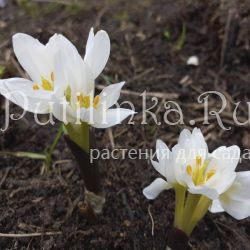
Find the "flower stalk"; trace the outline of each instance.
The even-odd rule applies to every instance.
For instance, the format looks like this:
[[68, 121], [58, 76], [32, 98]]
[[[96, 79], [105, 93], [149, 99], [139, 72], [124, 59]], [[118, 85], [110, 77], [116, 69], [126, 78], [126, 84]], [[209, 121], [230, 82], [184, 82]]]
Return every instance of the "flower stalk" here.
[[97, 161], [90, 161], [90, 149], [94, 147], [95, 144], [93, 131], [91, 130], [89, 125], [85, 123], [82, 123], [78, 125], [72, 124], [67, 124], [65, 127], [65, 139], [67, 144], [75, 158], [78, 164], [81, 175], [85, 185], [85, 197], [84, 202], [80, 202], [79, 205], [80, 210], [91, 220], [96, 220], [96, 215], [101, 213], [105, 200], [101, 184], [101, 180], [99, 170], [99, 166]]

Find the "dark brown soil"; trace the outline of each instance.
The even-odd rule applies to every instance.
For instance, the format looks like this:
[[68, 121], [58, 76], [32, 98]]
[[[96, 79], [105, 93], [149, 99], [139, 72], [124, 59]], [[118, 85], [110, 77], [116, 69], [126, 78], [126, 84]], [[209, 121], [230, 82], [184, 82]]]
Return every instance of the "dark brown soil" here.
[[[172, 126], [164, 124], [157, 126], [152, 121], [147, 125], [142, 124], [141, 106], [142, 97], [128, 94], [121, 95], [121, 101], [130, 100], [134, 103], [138, 112], [134, 126], [123, 124], [112, 128], [115, 148], [154, 148], [156, 139], [161, 137], [170, 147], [174, 144], [181, 129], [189, 126], [189, 121], [194, 118], [197, 126], [202, 127], [211, 150], [220, 145], [238, 144], [242, 150], [250, 147], [249, 124], [242, 126], [234, 126], [232, 117], [235, 102], [243, 102], [238, 114], [244, 121], [248, 119], [248, 112], [246, 103], [250, 98], [250, 31], [250, 3], [246, 0], [223, 1], [159, 0], [127, 1], [101, 1], [77, 1], [82, 3], [81, 10], [62, 4], [45, 7], [45, 3], [30, 6], [28, 1], [20, 7], [16, 1], [9, 1], [8, 6], [0, 10], [0, 65], [7, 67], [4, 77], [16, 76], [23, 73], [16, 63], [11, 46], [11, 35], [17, 32], [29, 33], [45, 42], [55, 32], [62, 33], [71, 39], [83, 54], [86, 38], [90, 27], [106, 30], [110, 35], [112, 43], [111, 57], [104, 73], [113, 82], [127, 80], [125, 89], [140, 92], [147, 91], [171, 94], [167, 100], [177, 100], [183, 111], [185, 124]], [[100, 164], [107, 201], [103, 213], [95, 224], [91, 224], [78, 212], [77, 203], [82, 198], [84, 186], [73, 158], [62, 137], [54, 153], [54, 163], [63, 160], [70, 160], [55, 165], [49, 174], [41, 176], [42, 161], [5, 157], [0, 158], [0, 232], [22, 234], [38, 232], [60, 232], [59, 235], [19, 238], [0, 237], [0, 249], [165, 249], [167, 230], [172, 226], [174, 207], [174, 193], [170, 191], [162, 193], [155, 201], [149, 202], [142, 194], [142, 189], [152, 181], [157, 175], [148, 160], [102, 160]], [[208, 214], [196, 228], [190, 240], [190, 246], [194, 249], [250, 249], [250, 218], [238, 222], [226, 214]], [[19, 121], [12, 121], [8, 130], [0, 136], [0, 150], [5, 151], [21, 151], [42, 152], [53, 140], [59, 125], [39, 127], [33, 120], [32, 113]], [[226, 95], [228, 104], [221, 117], [225, 126], [231, 126], [231, 130], [223, 131], [214, 117], [210, 119], [210, 125], [202, 125], [204, 109], [197, 99], [200, 94], [209, 90], [220, 91]], [[96, 130], [98, 147], [111, 149], [112, 145], [108, 130]], [[235, 21], [240, 27], [233, 29], [234, 23], [227, 29], [228, 14], [234, 4], [239, 14], [239, 19]], [[198, 67], [186, 66], [186, 59], [193, 55], [197, 55], [201, 61]], [[156, 108], [159, 120], [163, 120], [165, 109], [160, 100]], [[250, 160], [243, 160], [237, 170], [250, 170]], [[176, 49], [185, 25], [186, 35], [180, 50]], [[210, 98], [210, 108], [218, 108], [220, 104], [217, 98]], [[223, 49], [223, 42], [227, 37], [236, 41]], [[2, 105], [0, 119], [2, 127], [4, 123], [4, 105]], [[16, 113], [20, 109], [13, 105], [12, 111]], [[149, 210], [151, 211], [154, 223], [153, 230]], [[98, 83], [105, 85], [104, 79], [100, 77]], [[154, 103], [148, 98], [148, 107]], [[173, 122], [178, 118], [172, 115]]]

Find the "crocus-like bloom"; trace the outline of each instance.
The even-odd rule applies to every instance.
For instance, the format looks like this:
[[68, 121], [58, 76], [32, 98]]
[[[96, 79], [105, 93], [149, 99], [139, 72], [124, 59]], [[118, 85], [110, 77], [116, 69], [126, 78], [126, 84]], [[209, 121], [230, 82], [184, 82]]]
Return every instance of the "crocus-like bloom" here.
[[[156, 145], [157, 149], [158, 162], [152, 160], [152, 163], [156, 170], [166, 178], [166, 181], [162, 179], [164, 189], [172, 187], [176, 184], [179, 184], [186, 187], [190, 193], [204, 195], [213, 200], [219, 197], [219, 195], [227, 190], [232, 184], [236, 176], [235, 170], [240, 156], [240, 150], [237, 146], [225, 147], [220, 147], [211, 154], [208, 153], [208, 148], [204, 138], [200, 130], [195, 128], [192, 133], [189, 130], [185, 129], [181, 132], [177, 145], [174, 146], [171, 152], [168, 148], [162, 141], [158, 140]], [[144, 189], [144, 194], [149, 198], [155, 198], [161, 190], [159, 188], [157, 194], [154, 188], [154, 183], [149, 188]], [[159, 179], [154, 182], [158, 185], [160, 181]]]
[[[156, 144], [158, 161], [152, 161], [152, 166], [165, 178], [157, 178], [147, 187], [143, 190], [143, 194], [149, 199], [154, 199], [159, 195], [161, 191], [171, 188], [175, 188], [178, 203], [176, 209], [179, 214], [177, 220], [176, 226], [185, 229], [188, 234], [190, 234], [195, 224], [205, 213], [210, 206], [210, 211], [215, 212], [225, 211], [237, 219], [241, 219], [250, 216], [250, 196], [248, 190], [250, 187], [250, 171], [236, 173], [235, 169], [238, 163], [240, 155], [240, 150], [238, 146], [227, 147], [223, 146], [218, 148], [211, 153], [208, 152], [208, 148], [204, 138], [200, 130], [196, 128], [191, 132], [185, 128], [181, 133], [178, 142], [171, 150], [159, 139]], [[185, 203], [185, 195], [186, 190], [190, 195]], [[189, 224], [189, 228], [184, 227]], [[190, 221], [187, 220], [190, 216]], [[203, 207], [202, 201], [205, 205]]]
[[73, 123], [77, 121], [86, 122], [97, 128], [104, 128], [112, 126], [119, 123], [128, 116], [135, 113], [132, 110], [119, 108], [115, 109], [109, 108], [116, 103], [119, 98], [121, 89], [125, 82], [109, 85], [99, 95], [95, 95], [95, 80], [100, 74], [106, 65], [110, 52], [110, 42], [108, 34], [104, 31], [98, 31], [95, 36], [92, 28], [88, 38], [84, 60], [80, 55], [74, 45], [66, 38], [58, 33], [51, 37], [46, 45], [41, 44], [39, 41], [26, 34], [17, 34], [13, 36], [13, 46], [15, 54], [18, 60], [31, 79], [15, 78], [7, 79], [0, 81], [0, 88], [1, 94], [24, 109], [34, 113], [43, 114], [52, 112], [55, 117], [65, 123]]

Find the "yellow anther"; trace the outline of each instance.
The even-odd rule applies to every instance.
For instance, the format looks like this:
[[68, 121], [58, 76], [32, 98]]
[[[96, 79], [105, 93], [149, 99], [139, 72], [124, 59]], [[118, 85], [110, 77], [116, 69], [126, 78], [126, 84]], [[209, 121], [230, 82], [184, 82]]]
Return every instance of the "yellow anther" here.
[[80, 107], [89, 108], [90, 106], [90, 96], [84, 96], [81, 94], [77, 96], [77, 101], [80, 106]]
[[[91, 106], [92, 106], [91, 99], [92, 98], [88, 95], [85, 96], [81, 94], [78, 94], [77, 97], [77, 102], [80, 107], [83, 107], [87, 109]], [[93, 106], [95, 109], [99, 105], [100, 97], [98, 96], [96, 96], [93, 101]], [[67, 99], [67, 95], [66, 95], [66, 99]], [[65, 93], [66, 94], [66, 91]]]
[[71, 101], [71, 88], [68, 86], [65, 91], [64, 94], [66, 98], [66, 101], [69, 102]]
[[77, 96], [77, 101], [79, 104], [81, 108], [82, 106], [83, 100], [83, 96], [84, 95], [80, 94], [78, 95]]
[[49, 81], [43, 77], [41, 77], [42, 81], [42, 86], [44, 90], [48, 91], [52, 91], [53, 89], [53, 84]]
[[186, 170], [188, 174], [188, 175], [192, 177], [193, 172], [192, 169], [191, 165], [188, 165], [186, 169]]
[[51, 73], [50, 77], [52, 82], [54, 82], [54, 72], [51, 72]]
[[206, 170], [209, 163], [209, 161], [207, 160], [202, 163], [202, 159], [199, 155], [198, 157], [197, 155], [195, 163], [195, 168], [193, 169], [191, 165], [188, 165], [186, 169], [186, 173], [187, 172], [190, 177], [191, 175], [194, 185], [199, 186], [197, 185], [202, 185], [211, 178], [215, 175], [216, 171], [213, 169], [209, 170], [206, 174]]
[[211, 169], [211, 171], [210, 169], [206, 175], [206, 182], [208, 180], [215, 175], [216, 171], [213, 169]]
[[93, 103], [93, 107], [96, 108], [98, 107], [100, 100], [100, 96], [98, 95], [96, 96], [95, 97]]
[[90, 106], [90, 96], [85, 96], [83, 97], [82, 106], [85, 108], [89, 108]]
[[201, 167], [202, 162], [202, 158], [200, 156], [196, 156], [196, 167], [199, 168]]
[[39, 85], [35, 83], [36, 84], [33, 84], [32, 88], [33, 86], [33, 90], [39, 90]]

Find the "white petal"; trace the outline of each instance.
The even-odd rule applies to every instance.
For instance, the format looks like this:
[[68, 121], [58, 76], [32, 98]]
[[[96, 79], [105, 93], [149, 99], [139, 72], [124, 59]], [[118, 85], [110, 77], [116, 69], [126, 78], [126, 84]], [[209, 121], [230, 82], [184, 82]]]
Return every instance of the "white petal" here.
[[189, 146], [193, 149], [194, 148], [203, 159], [203, 160], [207, 158], [208, 149], [207, 144], [203, 135], [200, 129], [196, 128], [194, 128], [192, 132], [191, 138], [190, 138], [192, 145]]
[[244, 171], [240, 172], [237, 172], [236, 174], [236, 178], [232, 186], [231, 190], [229, 190], [230, 196], [236, 199], [242, 199], [246, 200], [246, 199], [250, 200], [250, 171]]
[[180, 147], [180, 153], [183, 155], [180, 157], [184, 158], [184, 161], [186, 166], [185, 167], [188, 165], [195, 166], [197, 156], [201, 157], [202, 159], [202, 164], [207, 159], [208, 149], [207, 145], [203, 136], [200, 130], [201, 129], [194, 128], [191, 135], [189, 133], [187, 130], [182, 131], [182, 132], [179, 139], [180, 144], [178, 144]]
[[250, 201], [248, 200], [231, 200], [221, 199], [221, 203], [224, 210], [233, 217], [238, 220], [244, 219], [250, 216]]
[[126, 82], [122, 82], [114, 84], [108, 86], [104, 88], [100, 94], [100, 103], [107, 109], [114, 105], [118, 100], [120, 96], [120, 93], [121, 89], [125, 83]]
[[170, 189], [173, 186], [171, 185], [161, 178], [157, 178], [147, 187], [143, 189], [143, 193], [146, 198], [149, 199], [154, 199], [164, 190]]
[[95, 78], [101, 73], [105, 66], [108, 60], [110, 52], [110, 40], [108, 35], [105, 31], [101, 30], [94, 36], [94, 40], [92, 37], [92, 32], [90, 35], [90, 42], [88, 42], [87, 47], [86, 53], [84, 59], [90, 68]]
[[158, 139], [156, 143], [156, 152], [159, 163], [159, 171], [168, 181], [172, 183], [176, 182], [175, 178], [174, 177], [174, 168], [171, 164], [171, 158], [170, 160], [171, 154], [171, 153], [169, 149], [165, 143], [161, 140]]
[[93, 50], [94, 42], [94, 31], [93, 26], [90, 30], [89, 35], [87, 40], [86, 49], [86, 54], [91, 53], [92, 48]]
[[238, 172], [235, 180], [231, 187], [224, 193], [220, 196], [220, 200], [221, 204], [225, 211], [235, 218], [240, 220], [250, 216], [250, 196], [249, 192], [250, 184], [250, 171], [247, 171], [243, 172]]
[[[119, 124], [125, 119], [129, 116], [134, 114], [136, 113], [132, 110], [122, 108], [119, 108], [115, 109], [107, 109], [109, 110], [102, 112], [104, 113], [94, 113], [94, 124], [90, 124], [94, 127], [97, 128], [106, 128], [111, 127], [117, 124]], [[89, 122], [88, 120], [85, 122]]]
[[13, 36], [13, 48], [16, 56], [19, 62], [34, 82], [41, 83], [41, 76], [48, 78], [51, 73], [53, 61], [53, 55], [48, 55], [47, 51], [44, 45], [42, 44], [36, 39], [26, 34], [18, 33]]
[[178, 143], [181, 147], [184, 143], [185, 145], [186, 140], [190, 139], [191, 133], [188, 129], [183, 129], [180, 134], [178, 141]]
[[65, 90], [69, 84], [70, 83], [72, 82], [72, 79], [70, 79], [69, 68], [65, 63], [66, 58], [62, 51], [58, 51], [55, 56], [55, 61], [54, 80], [54, 85], [55, 91], [54, 95], [58, 97], [59, 98], [63, 97], [64, 95]]
[[65, 124], [72, 123], [76, 122], [76, 118], [70, 107], [71, 106], [66, 106], [66, 109], [63, 109], [61, 105], [57, 102], [53, 105], [53, 109], [52, 111], [55, 118], [60, 121], [64, 123]]
[[[177, 182], [181, 185], [185, 185], [186, 183], [184, 179], [183, 178], [186, 173], [186, 166], [187, 166], [185, 157], [183, 155], [183, 150], [178, 143], [172, 149], [172, 151], [170, 161], [170, 165], [172, 169], [172, 175], [173, 181], [176, 177]], [[168, 176], [168, 181], [170, 181], [169, 177]]]
[[206, 184], [216, 189], [219, 194], [221, 194], [225, 192], [233, 183], [236, 177], [235, 169], [239, 160], [240, 151], [239, 147], [235, 146], [234, 146], [226, 148], [227, 147], [221, 147], [215, 150], [210, 156], [211, 161], [208, 164], [206, 172], [208, 172], [212, 169], [215, 170], [215, 174], [212, 178], [208, 180]]
[[193, 194], [200, 194], [205, 196], [212, 200], [218, 199], [219, 195], [217, 191], [215, 189], [208, 187], [204, 185], [202, 186], [197, 186], [189, 187], [188, 191]]
[[68, 60], [74, 60], [75, 57], [79, 54], [76, 48], [66, 37], [61, 34], [54, 34], [49, 40], [47, 44], [46, 43], [46, 47], [51, 54], [55, 55], [59, 50], [65, 54]]
[[[238, 163], [240, 156], [240, 149], [238, 146], [234, 145], [235, 146], [225, 147], [220, 147], [213, 151], [211, 155], [211, 157], [219, 162], [218, 167], [220, 169], [226, 169], [234, 171]], [[209, 164], [212, 165], [212, 164], [213, 163]], [[208, 168], [209, 170], [209, 167]]]
[[[72, 100], [76, 104], [76, 93], [79, 92], [85, 95], [89, 95], [89, 92], [94, 91], [94, 78], [87, 64], [83, 60], [79, 53], [78, 53], [76, 48], [68, 39], [61, 35], [54, 35], [50, 40], [48, 44], [48, 48], [55, 54], [54, 58], [55, 64], [55, 86], [61, 88], [66, 85], [70, 85], [71, 90], [72, 94]], [[57, 78], [59, 74], [60, 82]]]
[[159, 162], [151, 160], [151, 162], [156, 171], [158, 172], [165, 177], [166, 177], [165, 168], [162, 168], [162, 166]]
[[223, 206], [222, 208], [220, 201], [218, 200], [220, 199], [215, 199], [217, 200], [213, 200], [213, 201], [209, 209], [209, 210], [211, 213], [215, 213], [224, 212]]
[[49, 113], [50, 107], [49, 102], [51, 102], [51, 97], [52, 95], [50, 91], [37, 90], [33, 90], [32, 86], [33, 84], [34, 83], [26, 79], [18, 78], [10, 78], [12, 79], [1, 80], [0, 83], [0, 90], [1, 94], [11, 101], [25, 110], [31, 112], [39, 114], [42, 114]]
[[162, 161], [164, 166], [165, 159], [168, 159], [169, 157], [170, 150], [169, 149], [165, 143], [161, 140], [158, 139], [156, 142], [156, 148], [157, 158], [161, 164]]

